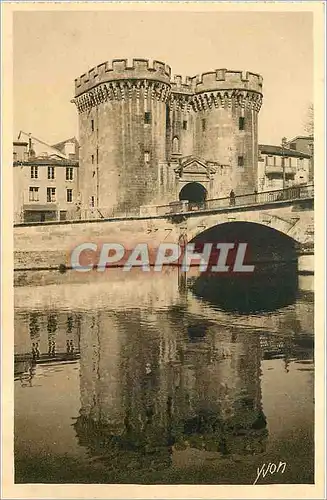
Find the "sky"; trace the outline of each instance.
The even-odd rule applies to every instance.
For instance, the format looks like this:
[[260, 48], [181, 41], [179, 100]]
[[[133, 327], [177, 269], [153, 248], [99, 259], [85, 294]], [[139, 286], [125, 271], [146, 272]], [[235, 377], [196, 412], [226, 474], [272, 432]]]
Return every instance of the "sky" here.
[[171, 66], [172, 73], [192, 76], [220, 68], [249, 71], [261, 74], [263, 78], [263, 104], [259, 116], [259, 143], [280, 144], [283, 136], [291, 138], [305, 133], [304, 127], [308, 106], [313, 100], [313, 55], [312, 14], [308, 12], [155, 12], [102, 11], [77, 12], [67, 11], [15, 12], [13, 32], [14, 116], [14, 138], [21, 129], [51, 144], [74, 136], [78, 137], [78, 115], [75, 105], [70, 102], [74, 95], [74, 79], [102, 62], [117, 58], [143, 58], [160, 60]]

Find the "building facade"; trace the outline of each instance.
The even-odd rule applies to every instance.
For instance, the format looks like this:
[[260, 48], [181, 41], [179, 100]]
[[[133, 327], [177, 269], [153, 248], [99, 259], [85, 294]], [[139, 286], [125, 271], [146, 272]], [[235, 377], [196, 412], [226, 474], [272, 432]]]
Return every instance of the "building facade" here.
[[130, 65], [123, 59], [99, 65], [75, 80], [75, 96], [73, 100], [77, 107], [79, 115], [80, 165], [80, 181], [81, 203], [83, 208], [98, 208], [108, 213], [117, 210], [129, 211], [150, 204], [164, 204], [178, 200], [201, 201], [205, 199], [228, 196], [232, 188], [236, 195], [253, 192], [257, 186], [258, 116], [262, 101], [262, 78], [258, 74], [220, 69], [183, 80], [181, 76], [171, 77], [171, 68], [165, 64], [154, 60], [153, 65], [144, 59], [134, 59]]
[[258, 170], [258, 192], [283, 189], [289, 187], [297, 185], [306, 184], [310, 183], [310, 175], [311, 155], [284, 147], [271, 145], [259, 145]]
[[313, 134], [308, 136], [298, 136], [286, 142], [287, 147], [298, 152], [304, 153], [310, 156], [309, 182], [313, 182], [314, 178], [314, 138]]
[[[67, 213], [73, 213], [78, 207], [78, 150], [75, 140], [71, 139], [65, 142], [67, 151], [63, 153], [59, 150], [28, 135], [27, 140], [13, 141], [13, 169], [14, 191], [14, 222], [41, 222], [49, 220], [62, 220], [66, 218]], [[20, 133], [20, 139], [24, 138]]]

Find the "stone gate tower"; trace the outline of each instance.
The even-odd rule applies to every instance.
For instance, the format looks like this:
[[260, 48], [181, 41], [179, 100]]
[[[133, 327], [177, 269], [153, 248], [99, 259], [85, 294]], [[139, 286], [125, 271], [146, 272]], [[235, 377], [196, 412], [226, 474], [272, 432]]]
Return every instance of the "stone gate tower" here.
[[143, 205], [164, 204], [181, 199], [194, 201], [227, 196], [232, 188], [236, 194], [252, 193], [257, 187], [257, 153], [258, 115], [262, 100], [262, 79], [260, 75], [222, 69], [182, 80], [182, 76], [175, 76], [172, 80], [170, 66], [155, 60], [151, 65], [147, 59], [134, 59], [130, 65], [125, 58], [100, 65], [75, 80], [75, 103], [79, 112], [80, 152], [80, 194], [83, 208], [95, 207], [107, 213], [136, 210]]

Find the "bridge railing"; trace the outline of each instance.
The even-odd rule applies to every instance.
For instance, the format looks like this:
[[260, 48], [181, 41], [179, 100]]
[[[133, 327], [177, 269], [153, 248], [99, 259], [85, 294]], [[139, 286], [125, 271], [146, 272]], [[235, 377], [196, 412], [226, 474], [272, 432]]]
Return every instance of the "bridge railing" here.
[[184, 201], [176, 202], [166, 205], [156, 206], [156, 215], [164, 215], [168, 213], [173, 213], [188, 212], [202, 210], [213, 210], [223, 208], [238, 206], [251, 206], [259, 204], [264, 204], [274, 202], [310, 198], [314, 197], [314, 184], [298, 186], [293, 186], [285, 189], [251, 193], [243, 195], [238, 195], [234, 197], [228, 197], [204, 200], [204, 202], [190, 202]]
[[78, 211], [71, 212], [67, 211], [65, 216], [65, 220], [94, 220], [116, 218], [123, 218], [139, 216], [141, 211], [138, 209], [127, 209], [125, 210], [121, 209], [117, 210], [113, 209], [99, 209], [93, 208], [91, 209], [81, 209]]

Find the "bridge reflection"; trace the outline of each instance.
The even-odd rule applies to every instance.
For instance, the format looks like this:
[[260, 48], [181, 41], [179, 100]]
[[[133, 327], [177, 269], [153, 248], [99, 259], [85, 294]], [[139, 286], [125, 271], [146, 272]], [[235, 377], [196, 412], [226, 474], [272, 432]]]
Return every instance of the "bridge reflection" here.
[[200, 297], [209, 303], [226, 311], [232, 311], [243, 314], [249, 314], [259, 312], [269, 312], [295, 303], [298, 293], [298, 280], [297, 267], [296, 263], [278, 263], [255, 265], [255, 273], [249, 273], [245, 276], [232, 274], [225, 275], [211, 272], [203, 273], [189, 280], [189, 286], [196, 296]]

